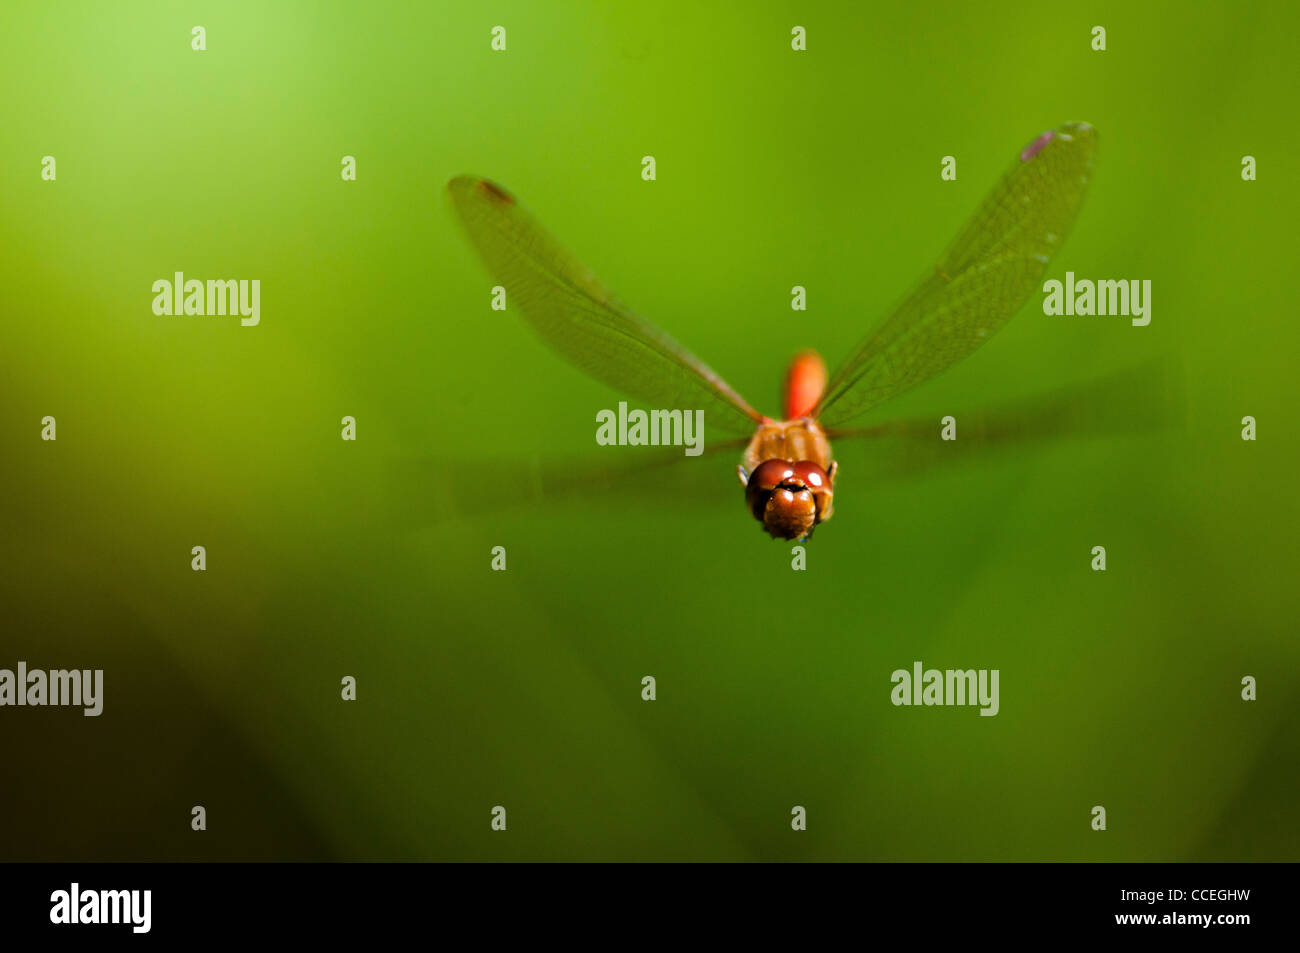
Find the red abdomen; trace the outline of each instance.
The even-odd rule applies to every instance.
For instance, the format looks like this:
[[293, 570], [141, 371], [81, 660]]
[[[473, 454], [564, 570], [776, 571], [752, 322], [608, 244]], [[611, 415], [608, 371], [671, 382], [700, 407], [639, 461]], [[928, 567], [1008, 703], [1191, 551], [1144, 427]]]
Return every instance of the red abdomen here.
[[825, 364], [816, 352], [810, 350], [799, 353], [793, 360], [787, 373], [785, 393], [785, 420], [793, 420], [811, 414], [821, 397], [826, 385], [827, 377]]

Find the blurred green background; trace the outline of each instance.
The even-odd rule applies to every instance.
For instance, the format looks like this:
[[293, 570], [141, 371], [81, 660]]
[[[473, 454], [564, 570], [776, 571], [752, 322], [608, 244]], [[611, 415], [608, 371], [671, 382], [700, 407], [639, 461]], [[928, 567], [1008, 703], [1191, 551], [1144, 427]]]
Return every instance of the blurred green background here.
[[[1150, 4], [556, 3], [41, 3], [2, 7], [0, 339], [0, 666], [105, 668], [105, 711], [0, 709], [0, 855], [7, 859], [1297, 860], [1297, 446], [1294, 300], [1296, 7]], [[892, 479], [870, 479], [876, 446], [843, 444], [835, 516], [809, 545], [806, 572], [744, 512], [731, 454], [691, 461], [631, 490], [527, 499], [497, 490], [513, 467], [584, 468], [639, 452], [594, 445], [594, 414], [620, 397], [557, 360], [516, 317], [488, 309], [490, 281], [451, 217], [442, 189], [452, 174], [474, 171], [506, 184], [620, 295], [699, 354], [763, 411], [776, 414], [785, 362], [806, 345], [837, 362], [926, 269], [1026, 142], [1069, 118], [1092, 121], [1101, 135], [1097, 174], [1078, 224], [1047, 276], [1152, 279], [1153, 320], [1043, 317], [1039, 297], [973, 358], [869, 418], [960, 414], [1042, 394], [1157, 356], [1174, 359], [1185, 377], [1186, 420], [1157, 434], [1046, 442]], [[1001, 712], [891, 706], [889, 674], [913, 663], [1001, 670]], [[153, 315], [151, 282], [179, 270], [198, 278], [260, 278], [262, 323]], [[1108, 572], [1089, 571], [1092, 546], [1108, 547]], [[1240, 700], [1241, 676], [1259, 678], [1259, 701]], [[190, 571], [191, 546], [207, 546], [208, 571]], [[808, 312], [789, 309], [794, 284], [808, 287]], [[193, 804], [207, 807], [208, 831], [189, 830]], [[489, 830], [492, 806], [508, 808], [508, 831]], [[357, 417], [357, 442], [340, 441], [341, 416]], [[1259, 181], [1241, 181], [1241, 156], [1256, 156]], [[958, 158], [958, 181], [940, 181], [942, 156]], [[356, 156], [358, 181], [340, 180], [341, 156]], [[789, 829], [794, 804], [808, 808], [808, 831]], [[1257, 442], [1239, 439], [1245, 414], [1260, 421]], [[40, 440], [42, 416], [58, 418], [58, 441]], [[358, 679], [358, 701], [340, 701], [342, 676]], [[490, 51], [490, 28], [507, 27], [507, 51]], [[495, 545], [507, 547], [508, 571], [488, 570]], [[658, 181], [641, 180], [641, 156], [657, 157]], [[793, 25], [807, 27], [807, 52], [791, 52]], [[1095, 804], [1109, 811], [1105, 834], [1088, 826]], [[645, 674], [658, 678], [658, 701], [639, 698]], [[42, 156], [57, 157], [57, 181], [41, 181]], [[1092, 26], [1106, 27], [1108, 50], [1090, 50]], [[191, 51], [192, 26], [207, 28], [207, 51]]]

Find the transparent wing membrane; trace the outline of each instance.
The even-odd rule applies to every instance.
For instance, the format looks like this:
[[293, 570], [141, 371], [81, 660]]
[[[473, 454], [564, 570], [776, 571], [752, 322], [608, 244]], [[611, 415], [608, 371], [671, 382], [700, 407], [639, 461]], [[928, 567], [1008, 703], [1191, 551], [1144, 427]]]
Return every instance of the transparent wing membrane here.
[[1068, 123], [1038, 137], [1023, 150], [1012, 167], [912, 293], [859, 347], [834, 375], [815, 413], [825, 426], [839, 426], [909, 388], [927, 380], [973, 352], [1004, 325], [1039, 286], [1047, 267], [1077, 216], [1091, 175], [1096, 146], [1096, 133], [1087, 123]]
[[[685, 457], [681, 447], [642, 449], [611, 459], [553, 460], [541, 458], [463, 459], [426, 456], [400, 458], [389, 461], [386, 477], [392, 524], [408, 529], [483, 518], [506, 510], [585, 502], [605, 494], [632, 494], [645, 504], [678, 507], [693, 500], [712, 505], [725, 498], [735, 504], [733, 481], [718, 479], [720, 471], [710, 461], [723, 452], [739, 452], [747, 442], [747, 437], [710, 442], [699, 457]], [[672, 493], [661, 492], [671, 475]]]
[[[863, 480], [912, 476], [925, 471], [971, 462], [1002, 450], [1027, 447], [1038, 442], [1118, 438], [1178, 429], [1186, 419], [1184, 369], [1175, 358], [1157, 358], [1088, 382], [1073, 385], [1044, 395], [978, 411], [954, 409], [956, 440], [941, 440], [941, 415], [891, 422], [871, 427], [833, 430], [828, 433], [849, 472], [861, 473]], [[854, 438], [873, 438], [868, 453], [852, 452]]]
[[519, 310], [547, 344], [586, 373], [618, 390], [658, 409], [704, 409], [708, 425], [736, 433], [750, 433], [761, 417], [711, 369], [665, 333], [623, 307], [597, 279], [502, 188], [484, 179], [461, 175], [447, 184], [452, 203], [492, 275], [506, 290], [507, 310]]

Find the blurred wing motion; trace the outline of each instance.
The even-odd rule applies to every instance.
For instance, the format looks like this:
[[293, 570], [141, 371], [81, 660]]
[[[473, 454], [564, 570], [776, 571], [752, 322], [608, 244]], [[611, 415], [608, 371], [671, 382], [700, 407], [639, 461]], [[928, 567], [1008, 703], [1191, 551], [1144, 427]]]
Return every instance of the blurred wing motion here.
[[[1056, 441], [1120, 437], [1175, 429], [1183, 424], [1186, 416], [1183, 368], [1175, 358], [1154, 359], [1093, 381], [1054, 391], [1048, 396], [1022, 400], [984, 411], [955, 411], [957, 440], [942, 441], [940, 415], [892, 422], [872, 427], [829, 431], [841, 458], [855, 474], [862, 467], [867, 478], [909, 477], [926, 470], [945, 467], [983, 457], [997, 450], [1023, 447], [1037, 441]], [[856, 437], [879, 438], [861, 463], [845, 452], [848, 440]]]
[[[685, 462], [706, 459], [721, 452], [742, 450], [749, 438], [740, 438], [708, 442], [700, 457], [685, 457], [681, 447], [657, 448], [623, 455], [617, 460], [550, 461], [536, 456], [529, 461], [513, 457], [491, 460], [449, 459], [431, 456], [392, 459], [386, 470], [386, 499], [391, 500], [391, 522], [405, 530], [462, 521], [482, 520], [485, 516], [520, 507], [537, 510], [547, 504], [578, 501], [585, 503], [610, 492], [638, 495], [645, 505], [661, 504], [675, 508], [694, 501], [716, 507], [721, 493], [730, 498], [734, 486], [718, 479], [718, 471], [712, 466], [688, 466]], [[672, 468], [672, 493], [662, 493], [666, 472]]]
[[579, 368], [612, 387], [658, 408], [705, 409], [709, 424], [737, 433], [749, 433], [762, 418], [715, 373], [668, 335], [621, 306], [601, 283], [502, 188], [482, 178], [460, 176], [451, 180], [447, 187], [454, 207], [492, 275], [506, 290], [508, 307], [518, 306], [543, 340]]
[[970, 354], [1004, 325], [1039, 286], [1043, 273], [1077, 216], [1091, 175], [1096, 146], [1096, 132], [1087, 123], [1067, 123], [1038, 137], [1022, 151], [1017, 161], [915, 290], [856, 351], [836, 373], [814, 414], [828, 427], [841, 425], [905, 390], [928, 379]]

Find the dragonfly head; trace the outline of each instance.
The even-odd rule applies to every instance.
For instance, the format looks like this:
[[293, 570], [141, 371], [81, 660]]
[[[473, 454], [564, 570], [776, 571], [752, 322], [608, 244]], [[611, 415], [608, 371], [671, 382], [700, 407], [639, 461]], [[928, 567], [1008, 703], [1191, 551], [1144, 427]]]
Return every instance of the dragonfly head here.
[[752, 514], [773, 538], [801, 540], [807, 537], [817, 524], [829, 518], [832, 510], [834, 463], [829, 474], [816, 463], [809, 461], [791, 462], [774, 458], [761, 464], [746, 478], [742, 467], [740, 476], [746, 487], [746, 504]]

